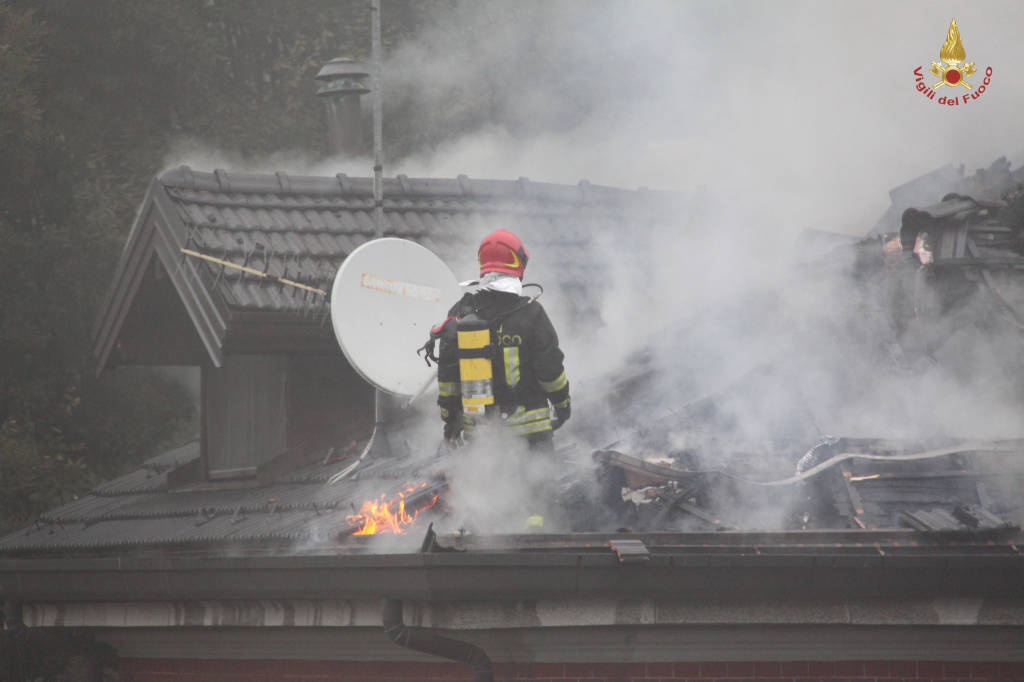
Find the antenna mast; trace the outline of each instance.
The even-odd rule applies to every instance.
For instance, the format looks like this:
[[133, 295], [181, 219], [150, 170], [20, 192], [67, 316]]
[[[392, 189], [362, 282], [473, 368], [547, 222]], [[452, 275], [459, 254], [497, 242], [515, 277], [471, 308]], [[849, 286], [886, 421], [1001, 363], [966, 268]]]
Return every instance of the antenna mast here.
[[384, 232], [383, 213], [382, 119], [381, 66], [381, 16], [380, 0], [371, 0], [372, 65], [373, 77], [373, 131], [374, 153], [374, 181], [373, 185], [374, 205], [374, 213], [377, 239], [383, 237]]
[[[375, 239], [380, 239], [384, 236], [382, 142], [381, 49], [381, 21], [380, 0], [371, 0], [371, 46], [373, 110], [374, 175], [373, 184]], [[371, 452], [386, 454], [390, 452], [386, 434], [382, 433], [385, 419], [385, 408], [383, 391], [375, 385], [374, 390], [374, 426], [369, 441], [357, 460], [329, 478], [328, 485], [332, 485], [345, 478], [355, 471]]]

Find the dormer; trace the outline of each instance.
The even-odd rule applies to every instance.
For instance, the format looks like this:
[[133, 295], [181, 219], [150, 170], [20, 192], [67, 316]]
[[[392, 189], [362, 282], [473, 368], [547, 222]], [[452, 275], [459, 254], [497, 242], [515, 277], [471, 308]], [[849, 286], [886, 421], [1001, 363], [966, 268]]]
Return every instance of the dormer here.
[[[193, 469], [171, 479], [181, 482], [238, 484], [281, 473], [334, 446], [367, 437], [372, 427], [372, 388], [347, 364], [333, 337], [327, 296], [338, 268], [348, 253], [376, 235], [372, 178], [229, 174], [225, 171], [199, 172], [181, 166], [152, 181], [126, 244], [95, 330], [95, 355], [98, 371], [115, 364], [190, 365], [201, 371], [201, 456]], [[582, 183], [572, 186], [516, 181], [453, 179], [411, 179], [401, 175], [384, 181], [384, 235], [414, 240], [441, 256], [457, 274], [475, 275], [475, 248], [481, 236], [500, 227], [515, 230], [531, 247], [530, 279], [559, 292], [544, 301], [549, 310], [562, 306], [571, 320], [596, 321], [603, 277], [595, 232], [611, 233], [647, 223], [657, 193], [623, 191]]]
[[263, 473], [278, 474], [300, 465], [325, 448], [343, 446], [368, 435], [372, 425], [372, 390], [347, 364], [332, 336], [325, 293], [343, 256], [372, 235], [372, 226], [352, 223], [342, 232], [340, 221], [326, 222], [299, 208], [301, 203], [322, 204], [322, 190], [300, 198], [289, 195], [291, 180], [281, 173], [234, 188], [224, 172], [194, 175], [186, 168], [165, 174], [152, 183], [126, 245], [95, 331], [95, 354], [99, 371], [117, 364], [193, 366], [200, 373], [200, 460], [174, 478], [179, 485], [257, 483]]

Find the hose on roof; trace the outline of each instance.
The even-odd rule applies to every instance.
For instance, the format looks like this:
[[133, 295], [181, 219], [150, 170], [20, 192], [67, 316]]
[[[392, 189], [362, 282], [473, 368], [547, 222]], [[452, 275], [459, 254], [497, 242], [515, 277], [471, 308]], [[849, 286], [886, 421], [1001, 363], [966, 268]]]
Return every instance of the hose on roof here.
[[747, 485], [765, 487], [780, 487], [805, 481], [847, 460], [860, 460], [894, 462], [917, 461], [961, 454], [987, 455], [1019, 451], [1024, 448], [1024, 438], [1007, 440], [966, 442], [953, 446], [915, 453], [896, 455], [881, 455], [868, 452], [838, 452], [821, 462], [810, 466], [792, 476], [783, 479], [767, 481], [749, 479], [723, 469], [689, 470], [647, 462], [639, 458], [608, 449], [595, 451], [592, 456], [595, 461], [612, 465], [626, 470], [662, 478], [666, 480], [690, 480], [696, 477], [721, 476]]

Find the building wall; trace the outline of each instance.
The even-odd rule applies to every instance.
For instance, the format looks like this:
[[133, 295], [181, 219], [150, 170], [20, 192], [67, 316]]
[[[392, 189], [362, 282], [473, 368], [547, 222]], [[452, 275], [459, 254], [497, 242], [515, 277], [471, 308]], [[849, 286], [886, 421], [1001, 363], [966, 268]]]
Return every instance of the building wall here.
[[210, 475], [255, 471], [258, 466], [284, 452], [287, 447], [286, 416], [287, 357], [272, 355], [247, 355], [243, 356], [225, 356], [222, 367], [205, 369], [205, 414], [207, 467]]
[[[792, 662], [568, 663], [494, 664], [495, 682], [516, 682], [530, 680], [550, 682], [648, 682], [690, 680], [732, 682], [987, 682], [1024, 681], [1024, 662], [944, 662], [912, 661], [797, 661]], [[473, 681], [472, 669], [467, 665], [452, 663], [369, 662], [290, 660], [124, 659], [120, 663], [119, 682], [240, 682], [250, 680], [261, 682], [425, 682]]]

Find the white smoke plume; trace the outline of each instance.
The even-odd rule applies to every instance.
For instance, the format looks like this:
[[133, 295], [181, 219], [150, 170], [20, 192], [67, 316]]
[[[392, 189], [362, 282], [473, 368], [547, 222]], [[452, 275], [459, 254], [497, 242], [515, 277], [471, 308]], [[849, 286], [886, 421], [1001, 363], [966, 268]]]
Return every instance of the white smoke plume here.
[[[999, 437], [1021, 434], [1020, 387], [1006, 349], [1019, 342], [976, 329], [949, 329], [949, 340], [904, 375], [876, 363], [890, 348], [850, 355], [850, 347], [867, 348], [879, 334], [876, 292], [854, 290], [843, 269], [794, 275], [793, 265], [815, 254], [799, 235], [806, 229], [865, 236], [889, 205], [888, 190], [945, 164], [984, 167], [1001, 155], [1019, 163], [1024, 90], [1014, 72], [1024, 60], [1024, 4], [1010, 0], [969, 4], [926, 1], [645, 2], [556, 0], [518, 2], [468, 1], [437, 4], [417, 42], [399, 44], [384, 66], [385, 109], [416, 112], [418, 146], [386, 154], [385, 173], [423, 177], [517, 178], [573, 184], [582, 179], [615, 187], [704, 192], [709, 204], [697, 217], [668, 215], [649, 231], [595, 236], [605, 256], [611, 293], [604, 301], [601, 336], [563, 338], [576, 403], [609, 390], [608, 376], [629, 369], [644, 349], [654, 377], [643, 401], [607, 407], [636, 419], [659, 419], [707, 395], [733, 389], [719, 406], [733, 436], [748, 446], [780, 433], [899, 436], [926, 434]], [[941, 106], [915, 90], [914, 69], [936, 61], [951, 18], [956, 18], [969, 60], [993, 69], [992, 81], [980, 98], [955, 107]], [[486, 520], [480, 508], [523, 509], [522, 486], [509, 486], [500, 499], [474, 500], [470, 480], [508, 476], [505, 461], [482, 457], [454, 468], [451, 504], [457, 514], [474, 512], [482, 530], [509, 530], [504, 517]], [[284, 157], [253, 163], [236, 159], [198, 161], [187, 144], [168, 161], [249, 170], [368, 175], [369, 159], [317, 161]], [[588, 431], [583, 413], [558, 435], [583, 437], [592, 447], [616, 436], [613, 418], [605, 432]], [[543, 299], [556, 324], [569, 313], [552, 290]], [[673, 436], [678, 449], [706, 445], [707, 439], [685, 432]]]
[[[649, 230], [599, 236], [612, 286], [602, 311], [606, 326], [595, 335], [563, 339], [578, 401], [607, 392], [614, 370], [629, 372], [634, 352], [645, 349], [654, 372], [643, 400], [607, 408], [628, 413], [630, 422], [661, 419], [705, 395], [716, 395], [728, 433], [674, 433], [674, 447], [700, 448], [724, 438], [749, 453], [772, 437], [841, 435], [1001, 437], [1020, 435], [1020, 385], [1005, 374], [1009, 346], [984, 331], [952, 329], [923, 365], [907, 369], [883, 362], [895, 351], [885, 344], [878, 292], [853, 289], [845, 264], [826, 272], [794, 273], [792, 266], [819, 254], [799, 237], [804, 229], [866, 236], [889, 204], [888, 190], [945, 164], [966, 164], [967, 172], [1024, 149], [1016, 122], [1024, 92], [1012, 79], [1012, 66], [1024, 55], [1012, 29], [1024, 19], [1024, 7], [1009, 2], [963, 7], [947, 3], [640, 3], [571, 1], [536, 3], [467, 2], [437, 10], [435, 27], [417, 43], [403, 46], [388, 60], [387, 97], [421, 113], [425, 129], [438, 132], [431, 146], [393, 162], [392, 170], [413, 176], [528, 177], [538, 181], [701, 191], [710, 204], [697, 217], [668, 215]], [[914, 69], [936, 60], [951, 18], [956, 17], [970, 61], [993, 68], [993, 80], [980, 97], [957, 107], [941, 106], [915, 90]], [[615, 427], [596, 434], [584, 415], [563, 432], [590, 440], [615, 437]], [[768, 458], [745, 466], [781, 478], [793, 462]], [[745, 515], [770, 527], [782, 517], [778, 509], [756, 509]], [[555, 320], [568, 314], [553, 291], [544, 301]]]
[[[530, 176], [534, 180], [574, 183], [583, 177], [597, 184], [676, 190], [704, 185], [736, 196], [752, 218], [770, 216], [774, 225], [824, 228], [860, 234], [886, 207], [889, 188], [952, 161], [971, 168], [1018, 151], [1014, 124], [1024, 93], [1011, 74], [1024, 52], [1013, 32], [1024, 18], [1024, 8], [1014, 2], [963, 4], [924, 2], [780, 2], [571, 2], [466, 2], [436, 13], [436, 28], [417, 43], [401, 47], [387, 65], [387, 97], [410, 100], [427, 130], [439, 131], [433, 148], [398, 163], [408, 175], [500, 177]], [[969, 59], [994, 68], [993, 81], [982, 97], [958, 108], [927, 101], [914, 89], [913, 68], [935, 61], [952, 16], [958, 21]]]
[[[434, 147], [395, 162], [393, 169], [415, 176], [530, 177], [535, 180], [572, 183], [584, 178], [599, 184], [672, 190], [706, 189], [717, 206], [702, 224], [672, 225], [677, 233], [603, 235], [611, 265], [625, 259], [631, 269], [617, 274], [655, 292], [664, 321], [721, 304], [745, 292], [777, 287], [787, 266], [806, 257], [795, 237], [803, 228], [866, 235], [888, 205], [890, 188], [947, 163], [982, 166], [1023, 146], [1015, 124], [1024, 93], [1009, 75], [1024, 49], [1015, 42], [1012, 27], [1024, 17], [1024, 6], [1008, 2], [967, 7], [920, 2], [899, 3], [641, 3], [564, 1], [536, 3], [467, 2], [437, 10], [434, 27], [418, 43], [402, 45], [387, 63], [387, 98], [404, 100], [421, 112], [424, 127], [439, 131]], [[934, 60], [955, 14], [970, 60], [994, 67], [994, 80], [982, 97], [958, 108], [940, 106], [914, 90], [913, 69]], [[621, 319], [638, 293], [629, 288], [608, 303], [612, 319]], [[790, 315], [826, 303], [805, 290], [801, 301], [787, 301]]]

